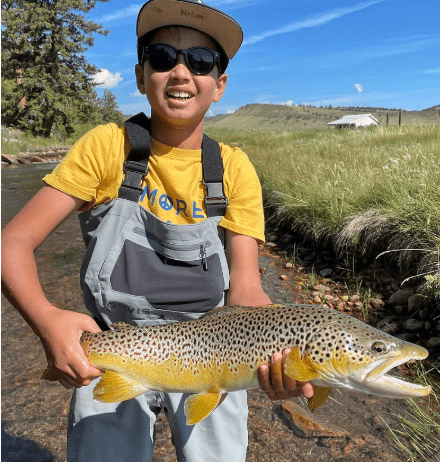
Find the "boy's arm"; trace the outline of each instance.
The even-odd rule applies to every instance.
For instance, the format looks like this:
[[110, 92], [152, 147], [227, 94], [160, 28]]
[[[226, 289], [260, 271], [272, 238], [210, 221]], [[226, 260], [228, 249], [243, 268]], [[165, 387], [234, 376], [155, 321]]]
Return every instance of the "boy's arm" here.
[[87, 385], [92, 377], [100, 376], [100, 371], [90, 365], [79, 343], [82, 331], [99, 332], [100, 330], [92, 318], [86, 315], [57, 308], [50, 303], [45, 296], [39, 281], [35, 259], [33, 253], [62, 221], [79, 208], [85, 202], [45, 185], [5, 228], [2, 233], [2, 291], [8, 300], [20, 313], [39, 337], [44, 347], [49, 367], [55, 371], [60, 381], [66, 388]]
[[[230, 288], [228, 294], [228, 305], [257, 306], [270, 304], [271, 300], [263, 291], [259, 272], [258, 259], [258, 244], [254, 238], [226, 230], [226, 252], [230, 273]], [[286, 349], [282, 352], [277, 352], [272, 355], [270, 364], [262, 365], [259, 369], [259, 385], [271, 400], [284, 399], [303, 395], [309, 398], [313, 395], [313, 385], [309, 382], [297, 382], [284, 374], [284, 365], [290, 350]]]

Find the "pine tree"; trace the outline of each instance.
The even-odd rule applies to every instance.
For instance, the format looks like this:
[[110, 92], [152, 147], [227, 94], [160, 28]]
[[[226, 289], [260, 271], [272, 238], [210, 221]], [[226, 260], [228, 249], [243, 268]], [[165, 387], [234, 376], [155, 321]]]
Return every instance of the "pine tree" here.
[[125, 118], [123, 114], [118, 109], [118, 105], [116, 101], [116, 97], [110, 90], [106, 89], [104, 92], [103, 98], [98, 99], [97, 105], [100, 110], [102, 119], [102, 123], [119, 122], [124, 122]]
[[61, 126], [69, 133], [73, 132], [72, 124], [86, 120], [95, 112], [94, 101], [96, 97], [93, 81], [93, 76], [97, 71], [96, 67], [87, 62], [83, 54], [94, 42], [92, 35], [96, 33], [106, 35], [108, 31], [103, 30], [102, 25], [86, 20], [85, 14], [94, 8], [97, 2], [105, 2], [109, 0], [2, 0], [2, 79], [6, 84], [6, 97], [2, 102], [2, 108], [9, 122], [42, 136], [49, 137], [55, 125]]

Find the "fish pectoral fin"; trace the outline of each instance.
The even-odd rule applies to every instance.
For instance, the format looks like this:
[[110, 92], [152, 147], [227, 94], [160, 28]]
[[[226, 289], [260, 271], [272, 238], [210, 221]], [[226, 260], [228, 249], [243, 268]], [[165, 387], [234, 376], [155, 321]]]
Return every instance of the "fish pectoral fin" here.
[[318, 377], [318, 374], [307, 366], [307, 364], [302, 360], [299, 352], [299, 348], [296, 346], [291, 349], [286, 361], [285, 372], [288, 376], [296, 380], [301, 381], [309, 381]]
[[186, 399], [184, 407], [187, 425], [193, 425], [200, 422], [212, 413], [220, 403], [222, 397], [222, 393], [218, 392], [207, 392], [191, 395]]
[[310, 398], [308, 400], [308, 406], [311, 412], [313, 412], [324, 403], [327, 399], [332, 388], [328, 387], [324, 387], [316, 386], [314, 391], [314, 395]]
[[147, 388], [132, 380], [122, 376], [114, 371], [107, 371], [102, 375], [101, 379], [95, 387], [93, 393], [94, 399], [101, 402], [109, 403], [123, 401], [139, 396], [147, 391]]

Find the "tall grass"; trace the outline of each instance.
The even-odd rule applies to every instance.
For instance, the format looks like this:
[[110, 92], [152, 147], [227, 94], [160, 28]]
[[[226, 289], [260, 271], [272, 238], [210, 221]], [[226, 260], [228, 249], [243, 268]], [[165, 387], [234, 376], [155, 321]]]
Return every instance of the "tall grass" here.
[[[390, 255], [396, 257], [401, 268], [406, 269], [418, 265], [414, 272], [426, 273], [428, 268], [435, 271], [440, 243], [440, 127], [428, 125], [377, 127], [357, 131], [309, 130], [305, 131], [268, 133], [209, 130], [209, 134], [217, 139], [238, 144], [251, 158], [261, 178], [267, 205], [271, 211], [272, 217], [305, 237], [318, 241], [330, 241], [340, 253], [353, 252], [373, 257], [386, 250], [401, 250]], [[408, 249], [429, 249], [434, 251], [428, 254]]]

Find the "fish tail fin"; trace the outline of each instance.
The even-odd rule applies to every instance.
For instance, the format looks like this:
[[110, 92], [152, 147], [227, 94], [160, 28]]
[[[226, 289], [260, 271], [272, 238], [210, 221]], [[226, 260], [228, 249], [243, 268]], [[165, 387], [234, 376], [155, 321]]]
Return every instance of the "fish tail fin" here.
[[58, 378], [53, 370], [49, 368], [46, 368], [43, 372], [41, 376], [41, 380], [54, 381], [58, 381]]

